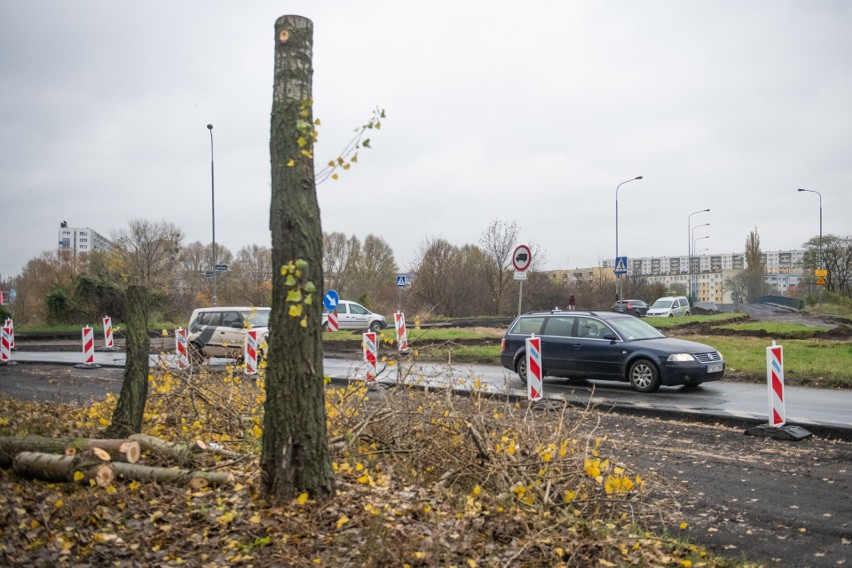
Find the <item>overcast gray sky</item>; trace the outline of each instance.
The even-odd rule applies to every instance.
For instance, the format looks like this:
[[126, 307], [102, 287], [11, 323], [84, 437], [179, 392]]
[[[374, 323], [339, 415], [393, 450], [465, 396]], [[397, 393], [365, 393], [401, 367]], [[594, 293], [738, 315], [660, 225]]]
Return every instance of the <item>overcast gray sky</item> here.
[[491, 220], [518, 221], [522, 243], [538, 245], [546, 254], [546, 268], [585, 267], [615, 256], [615, 189], [620, 182], [643, 175], [619, 190], [619, 253], [631, 257], [687, 254], [689, 213], [708, 207], [712, 212], [691, 217], [694, 225], [711, 222], [694, 233], [711, 253], [741, 252], [748, 232], [757, 227], [764, 250], [791, 250], [819, 232], [819, 197], [795, 191], [800, 187], [822, 192], [824, 234], [852, 235], [852, 1], [532, 1], [524, 3], [495, 1], [218, 2], [0, 1], [0, 276], [19, 273], [28, 260], [56, 247], [59, 221], [109, 234], [135, 218], [172, 221], [185, 231], [187, 242], [211, 240], [209, 123], [214, 124], [216, 240], [233, 252], [250, 243], [269, 245], [268, 213], [270, 189], [269, 141], [275, 18], [285, 14], [303, 15], [314, 22], [314, 115], [322, 121], [316, 153], [319, 165], [334, 157], [377, 105], [387, 110], [387, 118], [354, 168], [318, 187], [324, 232], [382, 236], [392, 247], [401, 270], [409, 267], [425, 237], [441, 237], [457, 245], [476, 243]]

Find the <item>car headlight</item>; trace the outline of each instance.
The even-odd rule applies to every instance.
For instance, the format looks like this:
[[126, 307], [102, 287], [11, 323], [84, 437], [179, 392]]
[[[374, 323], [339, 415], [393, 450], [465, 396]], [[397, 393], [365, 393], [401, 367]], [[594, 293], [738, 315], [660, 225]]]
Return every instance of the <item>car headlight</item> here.
[[668, 356], [667, 361], [670, 362], [691, 362], [696, 359], [690, 354], [686, 353], [675, 353], [677, 354], [672, 354]]

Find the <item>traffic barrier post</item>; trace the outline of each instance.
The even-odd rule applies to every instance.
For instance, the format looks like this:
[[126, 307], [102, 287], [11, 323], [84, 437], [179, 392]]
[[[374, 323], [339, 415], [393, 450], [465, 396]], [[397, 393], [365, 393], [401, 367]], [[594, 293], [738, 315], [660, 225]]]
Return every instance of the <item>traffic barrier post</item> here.
[[528, 393], [528, 397], [530, 401], [537, 401], [542, 399], [543, 395], [542, 366], [541, 343], [540, 338], [533, 335], [526, 339], [526, 369]]
[[786, 420], [784, 384], [784, 367], [783, 346], [779, 345], [773, 340], [772, 345], [766, 348], [767, 380], [769, 410], [768, 415], [768, 424], [764, 424], [748, 429], [745, 434], [756, 436], [760, 436], [792, 441], [798, 441], [809, 437], [813, 434], [800, 426], [786, 424]]
[[182, 328], [178, 328], [175, 333], [176, 345], [177, 364], [179, 369], [186, 369], [189, 365], [188, 350], [186, 334], [186, 330]]
[[82, 330], [82, 341], [83, 363], [84, 365], [89, 366], [94, 365], [94, 350], [93, 329], [87, 325]]
[[363, 333], [363, 352], [364, 360], [368, 368], [366, 378], [367, 383], [375, 383], [377, 374], [377, 334], [374, 332]]
[[336, 332], [339, 328], [338, 315], [336, 310], [332, 310], [328, 312], [327, 327], [327, 331], [332, 332]]
[[0, 333], [0, 363], [5, 364], [11, 361], [11, 331], [8, 325], [8, 319], [4, 324]]
[[783, 346], [777, 345], [773, 339], [772, 346], [766, 347], [767, 367], [767, 381], [769, 397], [769, 425], [773, 427], [782, 427], [786, 422], [784, 391]]
[[113, 331], [111, 322], [111, 318], [108, 316], [104, 316], [103, 321], [104, 335], [105, 349], [109, 350], [113, 350], [115, 348], [113, 336]]
[[394, 315], [398, 347], [399, 353], [408, 353], [407, 335], [404, 313], [400, 312], [396, 312]]
[[257, 340], [257, 331], [253, 329], [246, 330], [245, 351], [244, 350], [245, 372], [246, 375], [252, 375], [257, 374], [258, 345]]
[[10, 339], [10, 351], [15, 349], [14, 325], [12, 318], [7, 318], [4, 323], [4, 327], [8, 327], [9, 331]]

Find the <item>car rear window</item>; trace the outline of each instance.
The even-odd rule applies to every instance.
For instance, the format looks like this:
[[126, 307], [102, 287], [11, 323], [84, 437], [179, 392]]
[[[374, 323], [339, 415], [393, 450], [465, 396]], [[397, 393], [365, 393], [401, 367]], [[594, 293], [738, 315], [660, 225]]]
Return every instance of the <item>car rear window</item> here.
[[526, 317], [519, 319], [511, 329], [510, 333], [527, 335], [534, 334], [540, 334], [541, 329], [544, 321], [544, 316], [538, 317]]
[[565, 337], [572, 337], [574, 324], [576, 318], [573, 316], [553, 316], [547, 319], [547, 323], [543, 331], [543, 335]]

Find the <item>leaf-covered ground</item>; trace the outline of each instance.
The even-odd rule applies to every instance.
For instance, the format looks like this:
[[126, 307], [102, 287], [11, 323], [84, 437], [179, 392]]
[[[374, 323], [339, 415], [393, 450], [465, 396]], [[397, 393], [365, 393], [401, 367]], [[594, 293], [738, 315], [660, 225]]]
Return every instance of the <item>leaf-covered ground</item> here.
[[[151, 454], [142, 457], [145, 464], [232, 472], [237, 482], [221, 488], [196, 490], [181, 485], [116, 481], [108, 487], [21, 479], [8, 469], [0, 469], [0, 564], [36, 566], [226, 566], [731, 566], [743, 564], [710, 555], [678, 537], [686, 527], [669, 480], [635, 468], [600, 427], [597, 412], [561, 406], [537, 406], [402, 387], [384, 390], [327, 387], [326, 407], [337, 493], [331, 500], [316, 501], [304, 493], [287, 502], [268, 503], [260, 493], [258, 457], [261, 439], [263, 380], [205, 370], [202, 374], [159, 372], [151, 376], [143, 432], [173, 442], [203, 441], [236, 452], [236, 456], [197, 455], [191, 463], [177, 464]], [[89, 406], [29, 403], [0, 398], [0, 436], [97, 437], [110, 418], [115, 401], [111, 397]]]

